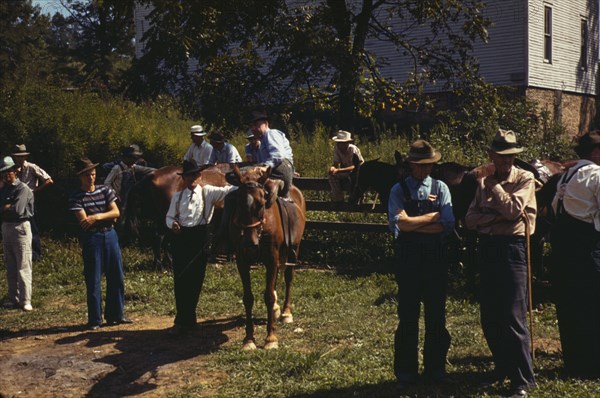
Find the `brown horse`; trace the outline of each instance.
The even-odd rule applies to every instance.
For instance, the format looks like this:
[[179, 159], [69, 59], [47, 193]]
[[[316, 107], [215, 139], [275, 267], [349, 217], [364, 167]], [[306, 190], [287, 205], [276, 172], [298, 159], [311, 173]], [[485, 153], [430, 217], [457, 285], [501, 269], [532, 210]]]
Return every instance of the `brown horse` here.
[[[236, 193], [236, 203], [232, 215], [229, 234], [235, 248], [237, 265], [243, 286], [243, 300], [246, 316], [245, 337], [243, 343], [243, 350], [256, 349], [252, 316], [254, 297], [251, 290], [250, 267], [252, 263], [261, 262], [266, 266], [266, 283], [264, 298], [267, 308], [267, 332], [265, 349], [278, 348], [278, 340], [275, 334], [275, 320], [281, 316], [283, 323], [291, 323], [293, 319], [291, 308], [291, 287], [296, 259], [304, 230], [306, 218], [306, 207], [304, 198], [300, 190], [292, 186], [289, 193], [294, 203], [276, 197], [274, 186], [280, 181], [269, 179], [270, 167], [265, 172], [260, 168], [247, 170], [243, 173], [234, 165], [234, 172], [239, 182], [239, 188]], [[277, 303], [276, 284], [279, 270], [284, 271], [286, 288], [282, 313]]]
[[[136, 183], [129, 195], [123, 222], [124, 228], [122, 239], [126, 242], [140, 237], [139, 222], [141, 218], [151, 221], [153, 229], [153, 240], [151, 245], [153, 250], [155, 265], [160, 268], [170, 268], [170, 252], [168, 248], [169, 231], [165, 223], [165, 218], [172, 198], [175, 193], [183, 189], [183, 181], [179, 173], [183, 169], [178, 166], [166, 166], [156, 170]], [[203, 171], [198, 184], [203, 185], [225, 186], [227, 183], [225, 178], [226, 174], [232, 167], [228, 164], [218, 164]], [[213, 220], [219, 217], [216, 212]]]

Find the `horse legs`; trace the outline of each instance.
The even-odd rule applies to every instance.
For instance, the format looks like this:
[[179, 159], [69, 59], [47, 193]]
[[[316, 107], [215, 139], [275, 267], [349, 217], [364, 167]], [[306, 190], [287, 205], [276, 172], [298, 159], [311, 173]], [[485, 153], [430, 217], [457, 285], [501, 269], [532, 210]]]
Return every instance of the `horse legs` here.
[[291, 291], [292, 283], [294, 275], [294, 267], [290, 266], [287, 266], [284, 273], [285, 277], [285, 299], [284, 303], [283, 312], [281, 315], [281, 319], [283, 323], [293, 323], [293, 317], [291, 307]]
[[265, 349], [271, 349], [278, 348], [278, 340], [275, 334], [275, 306], [276, 300], [275, 285], [277, 277], [277, 273], [278, 269], [276, 264], [273, 263], [266, 266], [266, 288], [264, 294], [264, 298], [267, 309], [267, 334], [265, 342]]
[[254, 297], [251, 290], [250, 267], [249, 263], [240, 259], [241, 256], [238, 256], [237, 267], [242, 281], [243, 289], [243, 302], [245, 309], [246, 322], [245, 327], [245, 337], [243, 341], [243, 350], [252, 350], [256, 349], [254, 334], [254, 328], [252, 316], [252, 310], [254, 302]]

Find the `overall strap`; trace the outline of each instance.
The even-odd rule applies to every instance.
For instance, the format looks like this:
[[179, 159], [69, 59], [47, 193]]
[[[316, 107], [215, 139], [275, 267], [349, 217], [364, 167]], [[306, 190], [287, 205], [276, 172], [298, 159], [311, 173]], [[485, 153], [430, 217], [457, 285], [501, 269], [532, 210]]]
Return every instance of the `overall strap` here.
[[405, 178], [400, 181], [400, 182], [404, 195], [404, 200], [405, 204], [413, 200], [407, 183], [406, 180], [408, 177]]
[[[563, 203], [564, 190], [567, 184], [574, 176], [580, 168], [588, 164], [582, 164], [573, 170], [570, 176], [567, 170], [564, 174], [559, 183], [558, 189], [560, 193], [557, 203], [557, 209], [556, 213], [557, 215], [561, 214], [565, 211]], [[560, 190], [562, 186], [562, 191]]]

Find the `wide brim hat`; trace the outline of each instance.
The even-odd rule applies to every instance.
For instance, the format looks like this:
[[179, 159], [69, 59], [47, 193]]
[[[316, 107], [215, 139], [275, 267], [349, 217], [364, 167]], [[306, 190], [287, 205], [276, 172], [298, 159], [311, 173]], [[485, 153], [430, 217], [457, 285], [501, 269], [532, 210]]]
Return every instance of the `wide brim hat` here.
[[190, 133], [195, 136], [204, 136], [208, 133], [206, 133], [201, 125], [193, 125], [190, 129]]
[[257, 111], [253, 111], [251, 115], [248, 122], [249, 124], [252, 123], [263, 120], [268, 121], [269, 121], [269, 119], [268, 115], [262, 112]]
[[139, 146], [138, 146], [134, 144], [124, 148], [122, 151], [122, 156], [125, 157], [140, 158], [143, 154], [143, 153], [139, 148]]
[[353, 140], [350, 132], [342, 130], [339, 130], [336, 135], [337, 136], [332, 137], [332, 140], [336, 142], [353, 142]]
[[250, 139], [259, 138], [257, 137], [256, 137], [252, 131], [249, 131], [246, 135], [246, 139]]
[[218, 143], [225, 142], [225, 138], [224, 138], [223, 134], [222, 134], [218, 132], [214, 132], [209, 136], [210, 141], [216, 142]]
[[100, 164], [98, 163], [93, 163], [89, 158], [85, 157], [81, 158], [79, 158], [75, 160], [75, 166], [76, 174], [78, 175], [82, 174], [87, 171], [91, 170], [95, 168]]
[[184, 160], [183, 163], [182, 168], [182, 172], [178, 172], [177, 174], [181, 176], [189, 175], [198, 173], [206, 169], [212, 165], [205, 164], [203, 165], [197, 165], [195, 161], [191, 160], [192, 161]]
[[13, 156], [26, 156], [30, 154], [30, 152], [28, 152], [25, 144], [17, 144], [19, 145], [15, 145], [12, 153], [10, 154]]
[[581, 136], [577, 140], [577, 142], [574, 148], [575, 152], [581, 157], [586, 155], [590, 153], [595, 147], [600, 146], [600, 130], [593, 130]]
[[498, 129], [494, 138], [489, 148], [489, 150], [496, 153], [500, 155], [508, 155], [522, 153], [524, 149], [517, 141], [515, 132], [511, 130]]
[[441, 158], [441, 154], [432, 147], [429, 142], [420, 139], [411, 144], [408, 155], [407, 160], [412, 163], [421, 164], [427, 164], [434, 163], [438, 162]]
[[16, 166], [14, 161], [12, 157], [10, 156], [5, 156], [0, 162], [0, 172], [4, 172], [12, 169]]

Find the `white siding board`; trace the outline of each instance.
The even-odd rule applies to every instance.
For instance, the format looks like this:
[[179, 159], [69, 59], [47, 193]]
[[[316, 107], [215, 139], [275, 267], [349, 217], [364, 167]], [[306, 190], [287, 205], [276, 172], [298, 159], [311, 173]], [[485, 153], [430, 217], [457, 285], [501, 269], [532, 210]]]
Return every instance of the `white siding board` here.
[[[596, 81], [598, 70], [598, 5], [597, 0], [578, 0], [546, 2], [542, 0], [529, 0], [530, 5], [529, 56], [529, 85], [534, 87], [586, 94], [596, 94]], [[547, 3], [553, 8], [552, 63], [544, 62], [543, 57], [544, 7]], [[580, 70], [580, 48], [581, 44], [580, 31], [581, 18], [587, 18], [589, 31], [588, 62], [588, 70]]]

